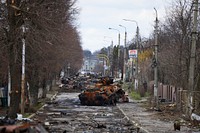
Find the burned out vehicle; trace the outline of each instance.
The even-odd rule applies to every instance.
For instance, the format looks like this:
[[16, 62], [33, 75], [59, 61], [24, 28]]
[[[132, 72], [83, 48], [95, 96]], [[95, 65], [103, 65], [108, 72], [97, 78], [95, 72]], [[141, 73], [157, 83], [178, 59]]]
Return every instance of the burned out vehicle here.
[[116, 104], [119, 100], [120, 99], [124, 99], [121, 101], [125, 102], [128, 102], [128, 98], [126, 94], [125, 96], [125, 91], [122, 89], [120, 84], [118, 83], [113, 83], [113, 78], [107, 77], [103, 77], [99, 82], [94, 85], [89, 87], [79, 94], [79, 98], [82, 105], [95, 106], [113, 105], [117, 105]]

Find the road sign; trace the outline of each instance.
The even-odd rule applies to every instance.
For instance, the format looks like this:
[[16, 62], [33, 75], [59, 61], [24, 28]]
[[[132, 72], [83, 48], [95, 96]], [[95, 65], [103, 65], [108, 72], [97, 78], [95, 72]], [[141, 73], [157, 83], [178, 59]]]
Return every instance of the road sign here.
[[129, 50], [129, 58], [137, 58], [137, 53], [138, 53], [136, 49], [134, 50]]

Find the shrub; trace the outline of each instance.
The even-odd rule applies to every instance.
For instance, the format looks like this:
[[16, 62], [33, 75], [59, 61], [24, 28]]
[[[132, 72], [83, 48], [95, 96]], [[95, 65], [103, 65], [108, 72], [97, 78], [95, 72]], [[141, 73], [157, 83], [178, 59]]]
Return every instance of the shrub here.
[[140, 94], [134, 91], [133, 90], [130, 94], [130, 97], [136, 100], [141, 100], [141, 98]]

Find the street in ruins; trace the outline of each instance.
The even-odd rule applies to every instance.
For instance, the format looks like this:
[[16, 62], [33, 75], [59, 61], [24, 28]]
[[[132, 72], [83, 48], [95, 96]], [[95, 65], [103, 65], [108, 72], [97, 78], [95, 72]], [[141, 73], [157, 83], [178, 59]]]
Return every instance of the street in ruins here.
[[47, 104], [40, 110], [39, 110], [33, 118], [36, 121], [42, 122], [45, 126], [49, 132], [54, 133], [70, 132], [77, 133], [101, 133], [105, 132], [105, 133], [109, 132], [116, 133], [128, 133], [135, 132], [137, 131], [137, 127], [133, 125], [130, 121], [128, 121], [124, 115], [119, 109], [117, 106], [86, 106], [80, 105], [80, 100], [79, 102], [78, 95], [80, 93], [64, 93], [60, 92], [52, 102], [47, 102]]
[[200, 43], [199, 0], [156, 0], [152, 1], [136, 0], [34, 0], [0, 0], [0, 133], [94, 133], [200, 133]]
[[54, 95], [51, 101], [47, 101], [45, 105], [34, 115], [30, 118], [38, 122], [43, 123], [44, 127], [46, 128], [48, 132], [53, 133], [60, 133], [64, 132], [71, 133], [138, 133], [136, 132], [143, 133], [171, 133], [182, 132], [187, 133], [192, 132], [198, 132], [198, 130], [193, 130], [189, 128], [185, 125], [181, 126], [181, 131], [174, 131], [174, 122], [173, 115], [164, 117], [164, 115], [167, 115], [167, 112], [150, 111], [141, 106], [146, 102], [143, 100], [138, 101], [130, 99], [129, 102], [123, 103], [119, 103], [115, 106], [89, 106], [81, 105], [78, 96], [80, 93], [67, 91], [63, 88], [62, 91], [59, 91], [56, 96]]

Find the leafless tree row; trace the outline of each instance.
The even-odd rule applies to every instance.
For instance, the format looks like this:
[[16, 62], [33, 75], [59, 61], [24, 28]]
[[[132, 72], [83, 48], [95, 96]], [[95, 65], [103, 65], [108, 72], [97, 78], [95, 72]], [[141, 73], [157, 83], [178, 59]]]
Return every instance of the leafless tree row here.
[[[82, 50], [79, 33], [75, 24], [75, 20], [78, 14], [78, 9], [76, 6], [76, 0], [6, 0], [4, 3], [3, 0], [0, 4], [1, 9], [0, 24], [0, 52], [1, 56], [0, 69], [0, 83], [3, 85], [7, 84], [8, 75], [8, 71], [10, 71], [11, 79], [11, 94], [10, 92], [11, 100], [9, 115], [11, 117], [15, 117], [15, 115], [19, 110], [21, 84], [22, 42], [22, 38], [25, 38], [26, 48], [26, 80], [30, 85], [30, 90], [31, 100], [30, 104], [36, 104], [37, 102], [38, 88], [41, 87], [45, 88], [48, 82], [51, 82], [58, 75], [60, 70], [66, 65], [66, 62], [71, 64], [72, 72], [76, 72], [81, 67], [82, 61]], [[25, 32], [22, 31], [22, 27], [25, 27]]]
[[[191, 0], [176, 0], [168, 6], [166, 11], [167, 15], [165, 17], [165, 21], [163, 22], [159, 22], [158, 44], [159, 46], [158, 60], [159, 60], [158, 64], [159, 72], [159, 82], [161, 82], [165, 84], [170, 84], [178, 87], [182, 87], [184, 89], [188, 89], [189, 68], [190, 58], [191, 43], [192, 39], [191, 37], [193, 33], [192, 34], [193, 20], [193, 14], [194, 6]], [[195, 80], [195, 90], [200, 90], [199, 86], [200, 82], [200, 78], [199, 73], [200, 75], [199, 66], [199, 53], [200, 55], [199, 47], [200, 49], [199, 40], [199, 35], [200, 34], [198, 34], [197, 45], [196, 61]], [[152, 70], [150, 66], [147, 70], [148, 72], [146, 76], [147, 76], [149, 80], [153, 80], [153, 68]], [[153, 52], [154, 46], [154, 37], [152, 36], [148, 42], [149, 45], [146, 47], [151, 47]], [[145, 70], [146, 68], [151, 65], [146, 65]], [[149, 63], [149, 60], [145, 61]], [[199, 33], [199, 28], [198, 27], [198, 32]]]

